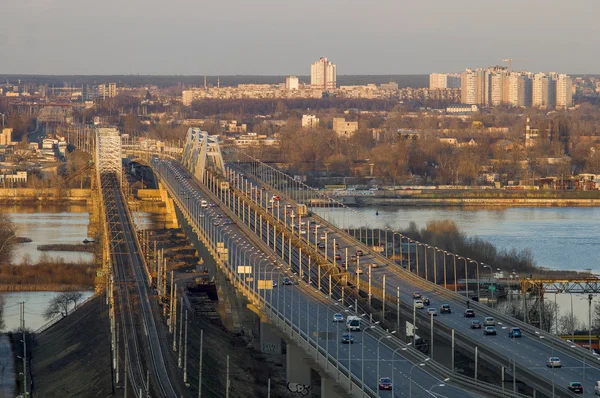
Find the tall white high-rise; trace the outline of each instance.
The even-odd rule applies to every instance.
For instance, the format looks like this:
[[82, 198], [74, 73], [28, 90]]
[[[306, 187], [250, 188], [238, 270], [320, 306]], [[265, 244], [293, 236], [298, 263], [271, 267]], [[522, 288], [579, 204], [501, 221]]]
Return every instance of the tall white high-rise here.
[[568, 108], [573, 106], [572, 93], [573, 88], [572, 79], [568, 75], [564, 74], [558, 74], [556, 81], [556, 108]]
[[545, 73], [539, 73], [534, 75], [532, 82], [532, 106], [541, 108], [554, 107], [556, 98], [556, 81]]
[[461, 79], [460, 74], [435, 73], [430, 74], [430, 80], [429, 89], [437, 89], [460, 88], [461, 86]]
[[311, 87], [326, 90], [334, 90], [336, 87], [336, 65], [329, 61], [328, 61], [326, 57], [321, 57], [319, 60], [311, 65]]
[[299, 80], [297, 76], [287, 76], [286, 79], [285, 88], [289, 90], [298, 90], [299, 88]]
[[489, 105], [490, 95], [490, 86], [489, 71], [479, 68], [475, 70], [467, 69], [461, 75], [461, 102], [465, 104], [486, 106]]

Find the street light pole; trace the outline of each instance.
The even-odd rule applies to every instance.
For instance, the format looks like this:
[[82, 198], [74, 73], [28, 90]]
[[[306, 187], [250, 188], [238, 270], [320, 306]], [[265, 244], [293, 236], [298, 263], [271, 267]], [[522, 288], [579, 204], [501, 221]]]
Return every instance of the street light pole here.
[[[397, 331], [391, 331], [389, 335], [385, 335], [378, 339], [377, 346], [377, 380], [379, 380], [380, 376], [380, 343], [383, 338], [390, 339], [395, 332]], [[379, 398], [379, 393], [380, 389], [377, 389], [377, 397]], [[392, 362], [392, 366], [393, 368], [393, 364]]]
[[423, 367], [427, 364], [425, 363], [430, 360], [430, 358], [426, 358], [422, 363], [417, 363], [412, 366], [409, 372], [409, 398], [412, 398], [412, 372], [413, 370], [416, 366]]

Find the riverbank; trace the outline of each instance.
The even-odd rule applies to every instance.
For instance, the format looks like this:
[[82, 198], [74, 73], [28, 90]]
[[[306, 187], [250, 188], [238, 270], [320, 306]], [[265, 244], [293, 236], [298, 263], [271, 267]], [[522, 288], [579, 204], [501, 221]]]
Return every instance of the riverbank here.
[[[507, 207], [600, 207], [600, 199], [564, 199], [558, 198], [552, 199], [530, 198], [444, 198], [422, 197], [413, 197], [409, 198], [401, 197], [392, 198], [386, 197], [362, 197], [358, 198], [354, 198], [354, 205], [360, 207], [383, 206], [452, 206]], [[351, 205], [345, 201], [344, 199], [345, 204]]]
[[87, 204], [91, 202], [92, 198], [92, 189], [71, 189], [49, 188], [0, 188], [0, 204], [33, 204], [50, 203], [62, 205], [67, 204]]

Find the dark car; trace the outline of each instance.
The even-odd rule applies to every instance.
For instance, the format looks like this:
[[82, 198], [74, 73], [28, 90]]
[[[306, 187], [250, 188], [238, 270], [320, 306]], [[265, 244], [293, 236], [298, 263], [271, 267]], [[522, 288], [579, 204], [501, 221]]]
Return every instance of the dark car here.
[[354, 342], [354, 338], [351, 334], [347, 333], [345, 333], [342, 335], [341, 342], [344, 344], [353, 344]]
[[465, 310], [464, 317], [469, 318], [475, 317], [475, 313], [474, 310], [470, 309], [466, 309], [468, 310]]
[[325, 244], [323, 243], [319, 243], [318, 248], [321, 249], [325, 249]]
[[449, 304], [442, 304], [440, 308], [440, 312], [441, 314], [448, 313], [446, 314], [451, 314], [451, 309]]
[[341, 255], [340, 253], [336, 253], [334, 256], [335, 260], [341, 260]]
[[570, 382], [567, 388], [570, 391], [577, 394], [583, 394], [583, 387], [581, 383], [577, 382]]
[[427, 297], [423, 297], [423, 300], [422, 298], [424, 305], [425, 305], [429, 306], [430, 304], [430, 299]]
[[496, 329], [494, 326], [486, 326], [483, 330], [483, 334], [486, 335], [495, 335], [497, 334]]
[[393, 386], [392, 387], [392, 383], [389, 377], [380, 377], [379, 380], [379, 390], [392, 390]]
[[356, 257], [360, 257], [363, 256], [363, 251], [361, 250], [357, 250], [356, 253]]
[[282, 280], [283, 285], [292, 285], [293, 283], [291, 279], [287, 277], [284, 277]]
[[521, 331], [519, 328], [513, 327], [509, 332], [508, 336], [511, 338], [520, 338], [521, 336]]
[[471, 323], [470, 328], [473, 329], [480, 329], [482, 328], [482, 324], [480, 320], [472, 320]]

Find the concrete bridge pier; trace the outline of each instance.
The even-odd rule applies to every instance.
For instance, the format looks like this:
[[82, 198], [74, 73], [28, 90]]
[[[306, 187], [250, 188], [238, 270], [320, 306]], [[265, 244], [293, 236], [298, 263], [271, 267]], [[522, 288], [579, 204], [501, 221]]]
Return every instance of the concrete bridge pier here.
[[295, 387], [291, 389], [304, 388], [311, 388], [312, 385], [311, 380], [311, 374], [313, 361], [305, 351], [290, 341], [286, 345], [287, 350], [286, 355], [286, 379], [288, 383], [293, 383]]
[[174, 202], [169, 196], [167, 191], [164, 187], [162, 183], [158, 183], [158, 185], [161, 201], [165, 203], [166, 207], [166, 228], [178, 228], [179, 226], [177, 215]]
[[345, 398], [350, 396], [346, 392], [342, 387], [338, 385], [336, 381], [330, 377], [326, 375], [321, 375], [321, 397], [328, 398]]
[[260, 319], [260, 340], [261, 352], [268, 354], [282, 354], [282, 338], [277, 328], [265, 319]]

